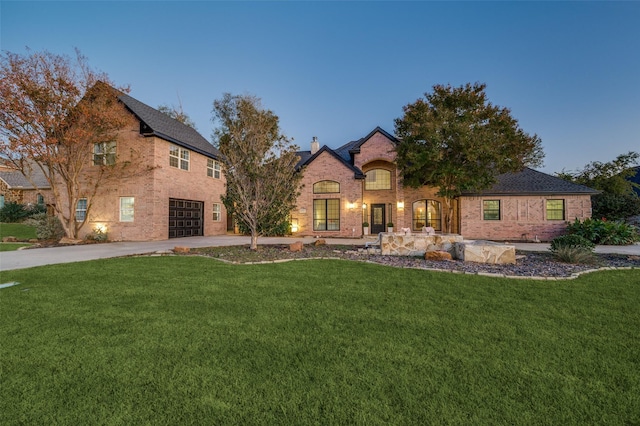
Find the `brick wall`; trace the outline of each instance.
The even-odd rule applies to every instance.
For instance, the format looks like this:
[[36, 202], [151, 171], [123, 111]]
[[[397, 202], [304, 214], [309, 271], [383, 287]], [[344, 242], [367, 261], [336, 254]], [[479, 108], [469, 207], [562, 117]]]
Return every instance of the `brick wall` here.
[[[550, 241], [556, 236], [564, 234], [567, 221], [571, 222], [577, 218], [582, 219], [591, 217], [591, 200], [589, 195], [576, 195], [572, 196], [562, 195], [543, 196], [460, 197], [460, 210], [461, 234], [468, 239], [506, 240], [511, 241], [530, 241], [537, 238], [542, 241]], [[550, 199], [563, 199], [565, 203], [565, 220], [546, 220], [546, 201]], [[483, 200], [500, 200], [501, 212], [501, 220], [483, 220]]]
[[[212, 218], [213, 203], [221, 203], [220, 195], [224, 193], [224, 179], [215, 179], [207, 176], [207, 157], [190, 150], [190, 163], [188, 171], [169, 166], [169, 151], [170, 143], [157, 137], [144, 137], [139, 134], [138, 123], [120, 132], [117, 143], [117, 152], [118, 164], [128, 161], [130, 165], [123, 170], [107, 177], [94, 197], [87, 221], [78, 237], [83, 238], [99, 227], [105, 227], [111, 241], [129, 241], [162, 240], [168, 238], [168, 224], [169, 198], [177, 198], [204, 202], [204, 236], [226, 234], [226, 211], [221, 204], [221, 220], [215, 223]], [[134, 222], [120, 222], [120, 197], [134, 197]], [[100, 167], [93, 166], [89, 158], [84, 178], [88, 181], [96, 176]]]
[[[293, 234], [302, 236], [315, 235], [323, 237], [358, 237], [362, 235], [362, 181], [355, 179], [353, 170], [347, 167], [340, 161], [327, 152], [323, 152], [310, 164], [306, 167], [302, 181], [303, 186], [300, 196], [297, 201], [297, 206], [291, 215], [293, 223], [298, 225], [299, 231]], [[340, 231], [313, 231], [313, 199], [330, 199], [333, 198], [340, 199]], [[332, 194], [313, 194], [313, 184], [325, 180], [336, 181], [340, 183], [340, 193]]]

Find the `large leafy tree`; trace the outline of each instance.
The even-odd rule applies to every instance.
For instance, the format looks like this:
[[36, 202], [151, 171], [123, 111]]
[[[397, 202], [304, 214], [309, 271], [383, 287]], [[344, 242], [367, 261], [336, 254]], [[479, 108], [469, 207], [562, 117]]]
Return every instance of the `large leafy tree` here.
[[279, 119], [272, 111], [263, 108], [259, 98], [249, 95], [233, 95], [226, 93], [221, 99], [215, 100], [213, 105], [214, 121], [219, 125], [214, 131], [214, 138], [222, 155], [226, 182], [226, 194], [222, 198], [227, 211], [235, 217], [251, 234], [251, 249], [257, 249], [258, 236], [266, 234], [287, 220], [300, 193], [301, 174], [296, 172], [295, 167], [299, 159], [296, 153], [298, 148], [285, 136], [280, 132]]
[[395, 120], [395, 132], [400, 141], [397, 147], [397, 162], [404, 184], [416, 188], [426, 185], [438, 188], [438, 195], [444, 198], [446, 206], [445, 212], [445, 230], [450, 233], [453, 211], [453, 200], [464, 191], [486, 189], [494, 183], [497, 174], [520, 171], [527, 166], [539, 166], [544, 156], [539, 137], [529, 135], [520, 128], [516, 119], [512, 117], [509, 109], [493, 105], [486, 99], [485, 84], [474, 83], [458, 87], [435, 85], [432, 91], [403, 108], [405, 115]]
[[632, 216], [640, 214], [640, 199], [634, 189], [639, 186], [630, 179], [637, 173], [636, 165], [640, 162], [640, 154], [632, 151], [620, 155], [610, 162], [593, 161], [580, 170], [572, 172], [564, 170], [556, 175], [566, 180], [591, 187], [602, 192], [592, 197], [593, 217], [603, 217], [615, 220], [625, 219]]
[[[123, 171], [110, 160], [115, 157], [115, 152], [106, 152], [112, 148], [118, 132], [130, 122], [131, 118], [117, 101], [117, 93], [105, 74], [94, 71], [88, 65], [86, 58], [77, 51], [75, 58], [43, 51], [24, 54], [5, 52], [0, 57], [0, 155], [30, 179], [35, 168], [40, 169], [51, 187], [55, 201], [53, 206], [62, 223], [67, 236], [75, 239], [89, 216], [93, 197], [107, 178], [119, 176]], [[77, 201], [82, 197], [87, 199], [85, 220], [77, 222], [75, 213]], [[87, 170], [94, 165], [93, 157], [96, 144], [103, 148], [100, 159], [110, 159]]]

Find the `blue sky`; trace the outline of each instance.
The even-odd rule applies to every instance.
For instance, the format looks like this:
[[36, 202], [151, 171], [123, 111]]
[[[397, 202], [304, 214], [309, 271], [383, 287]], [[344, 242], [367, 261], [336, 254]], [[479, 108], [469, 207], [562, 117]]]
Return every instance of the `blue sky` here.
[[526, 132], [540, 135], [546, 156], [542, 170], [549, 173], [580, 169], [591, 161], [608, 161], [631, 150], [640, 152], [640, 2], [220, 2], [208, 1], [188, 2], [150, 1], [128, 2], [38, 2], [1, 0], [0, 45], [3, 50], [25, 53], [25, 47], [72, 55], [75, 46], [87, 57], [92, 67], [107, 73], [117, 84], [130, 85], [132, 96], [152, 106], [181, 104], [205, 137], [210, 139], [212, 102], [226, 92], [256, 95], [280, 117], [281, 129], [305, 150], [313, 137], [333, 148], [363, 136], [378, 125], [393, 134], [395, 118], [402, 116], [402, 107], [422, 96], [436, 84], [486, 83], [490, 102], [508, 108]]

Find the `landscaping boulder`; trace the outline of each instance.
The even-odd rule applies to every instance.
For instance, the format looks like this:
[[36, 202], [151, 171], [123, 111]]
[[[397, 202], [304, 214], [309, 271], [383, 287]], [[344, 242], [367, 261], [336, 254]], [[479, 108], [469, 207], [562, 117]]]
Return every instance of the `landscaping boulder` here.
[[326, 245], [326, 240], [324, 239], [319, 239], [314, 242], [314, 246], [317, 246]]
[[289, 246], [290, 251], [293, 252], [299, 252], [303, 250], [303, 243], [300, 241], [296, 241], [298, 242], [291, 243]]
[[13, 236], [7, 236], [2, 238], [2, 242], [17, 242], [17, 238]]
[[429, 251], [425, 253], [425, 259], [428, 260], [440, 261], [445, 260], [452, 260], [452, 255], [449, 253], [445, 251]]
[[173, 250], [175, 254], [176, 253], [188, 253], [190, 252], [190, 248], [189, 247], [179, 246], [175, 246]]

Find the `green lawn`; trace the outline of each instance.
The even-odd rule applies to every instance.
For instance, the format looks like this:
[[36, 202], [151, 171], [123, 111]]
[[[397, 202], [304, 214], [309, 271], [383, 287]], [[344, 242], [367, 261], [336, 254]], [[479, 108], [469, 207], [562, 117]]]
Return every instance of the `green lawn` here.
[[31, 245], [32, 244], [14, 243], [1, 243], [0, 241], [0, 252], [12, 251], [16, 251], [17, 250], [21, 247], [26, 247]]
[[3, 424], [527, 424], [640, 424], [640, 270], [598, 272], [568, 281], [514, 280], [393, 268], [355, 262], [323, 260], [237, 266], [197, 257], [155, 257], [115, 259], [44, 267], [0, 273], [0, 284], [18, 280], [19, 285], [0, 289], [0, 411]]
[[34, 227], [18, 223], [0, 223], [0, 240], [7, 236], [11, 236], [15, 237], [20, 240], [27, 240], [36, 238], [36, 231]]

